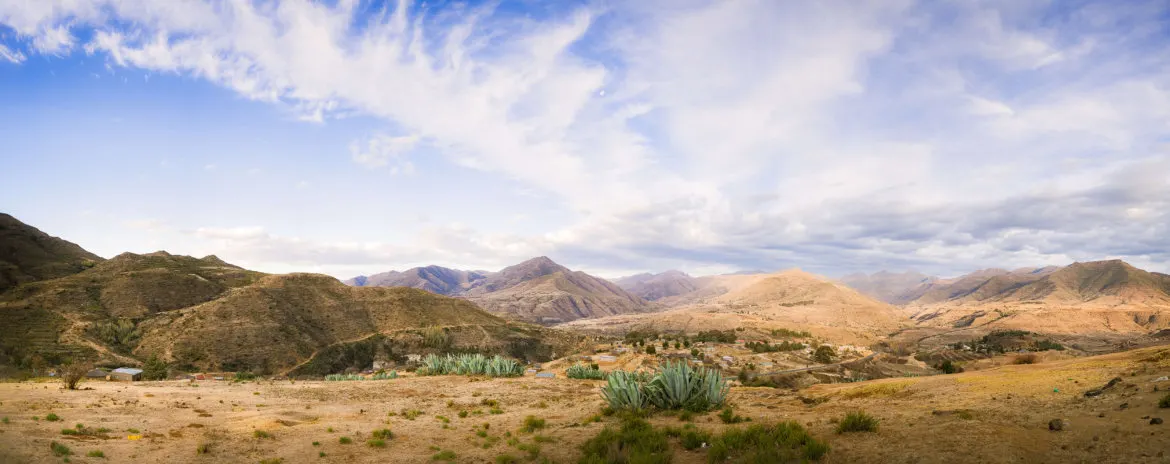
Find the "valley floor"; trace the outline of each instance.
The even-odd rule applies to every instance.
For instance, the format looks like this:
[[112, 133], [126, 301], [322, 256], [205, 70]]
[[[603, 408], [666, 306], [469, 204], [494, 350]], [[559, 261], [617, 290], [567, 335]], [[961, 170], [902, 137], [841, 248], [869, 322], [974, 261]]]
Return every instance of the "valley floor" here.
[[[57, 383], [0, 383], [0, 415], [8, 420], [0, 426], [0, 462], [62, 462], [49, 447], [54, 440], [72, 449], [71, 462], [253, 462], [280, 457], [286, 462], [429, 462], [440, 451], [454, 452], [454, 462], [495, 462], [497, 455], [509, 454], [523, 461], [527, 453], [508, 443], [507, 431], [526, 448], [541, 436], [539, 455], [553, 462], [576, 462], [578, 445], [618, 419], [604, 416], [601, 423], [586, 422], [601, 409], [600, 382], [557, 378], [477, 379], [449, 376], [351, 382], [198, 382], [83, 383], [84, 391], [63, 391]], [[1155, 381], [1170, 374], [1170, 347], [1163, 346], [1107, 355], [1028, 365], [1011, 365], [961, 374], [819, 385], [798, 392], [767, 388], [733, 388], [730, 398], [738, 414], [753, 418], [753, 423], [796, 420], [832, 447], [824, 462], [955, 463], [1084, 462], [1103, 463], [1170, 462], [1170, 424], [1150, 425], [1150, 417], [1170, 418], [1170, 409], [1158, 408], [1158, 400], [1170, 390], [1170, 381]], [[865, 411], [882, 420], [877, 433], [834, 434], [836, 419], [855, 409]], [[106, 438], [61, 435], [62, 430], [77, 426], [109, 429]], [[687, 452], [676, 444], [674, 463], [705, 463], [704, 452]], [[395, 432], [384, 448], [367, 447], [372, 431], [387, 428]], [[712, 413], [694, 418], [697, 426], [717, 432], [727, 427]], [[532, 434], [520, 431], [528, 415], [545, 419], [548, 425]], [[1098, 397], [1086, 398], [1083, 393], [1116, 377], [1123, 380]], [[681, 425], [675, 417], [656, 415], [650, 421], [657, 425]], [[1049, 431], [1049, 420], [1064, 419], [1064, 431]], [[91, 450], [102, 450], [105, 459], [84, 456]], [[195, 453], [200, 444], [209, 444], [207, 455]], [[403, 416], [410, 409], [422, 413], [411, 420]], [[54, 423], [45, 419], [50, 412], [62, 418]], [[267, 432], [272, 438], [256, 438], [256, 431]], [[352, 438], [352, 444], [340, 444], [340, 437]], [[499, 402], [494, 415], [491, 401]]]

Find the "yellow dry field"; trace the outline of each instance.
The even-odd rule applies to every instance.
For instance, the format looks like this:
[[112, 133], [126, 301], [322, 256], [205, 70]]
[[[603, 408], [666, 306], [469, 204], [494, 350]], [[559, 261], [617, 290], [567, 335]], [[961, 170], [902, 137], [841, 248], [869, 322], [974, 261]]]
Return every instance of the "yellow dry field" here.
[[[451, 451], [455, 462], [496, 462], [497, 455], [511, 455], [526, 463], [532, 444], [539, 444], [538, 456], [552, 462], [577, 462], [579, 445], [617, 418], [605, 417], [599, 424], [587, 421], [600, 411], [599, 382], [566, 379], [559, 375], [556, 379], [517, 378], [484, 380], [461, 377], [407, 377], [383, 381], [339, 382], [201, 382], [83, 383], [84, 391], [62, 391], [56, 383], [0, 383], [0, 415], [9, 419], [0, 426], [0, 462], [63, 462], [49, 449], [52, 440], [69, 446], [71, 462], [245, 463], [280, 458], [286, 463], [319, 462], [430, 462], [440, 451]], [[754, 423], [795, 419], [833, 447], [823, 462], [834, 463], [1105, 463], [1170, 462], [1170, 425], [1149, 425], [1150, 417], [1170, 418], [1170, 409], [1158, 409], [1157, 401], [1170, 389], [1170, 381], [1153, 382], [1170, 373], [1170, 347], [1157, 347], [1103, 356], [1052, 361], [1031, 365], [1010, 365], [953, 375], [819, 385], [798, 392], [765, 388], [733, 388], [731, 400], [738, 414], [752, 418]], [[834, 420], [855, 409], [865, 411], [882, 420], [878, 432], [836, 435]], [[81, 423], [86, 429], [109, 428], [105, 438], [61, 435], [61, 430]], [[674, 463], [706, 463], [703, 451], [687, 452], [675, 443]], [[395, 432], [382, 449], [366, 445], [373, 431], [388, 428]], [[695, 417], [697, 426], [717, 432], [726, 428], [713, 413]], [[1102, 385], [1115, 376], [1124, 380], [1097, 398], [1085, 398], [1083, 392]], [[531, 434], [521, 431], [526, 415], [545, 419], [546, 427]], [[656, 425], [681, 425], [677, 418], [659, 414], [650, 419]], [[1050, 432], [1047, 423], [1056, 417], [1068, 421], [1065, 431]], [[85, 457], [91, 450], [101, 450], [106, 458]], [[58, 422], [45, 421], [50, 412], [61, 417]], [[402, 413], [413, 410], [420, 414], [411, 420]], [[207, 444], [207, 454], [196, 454], [201, 444]], [[271, 438], [256, 438], [257, 430]]]

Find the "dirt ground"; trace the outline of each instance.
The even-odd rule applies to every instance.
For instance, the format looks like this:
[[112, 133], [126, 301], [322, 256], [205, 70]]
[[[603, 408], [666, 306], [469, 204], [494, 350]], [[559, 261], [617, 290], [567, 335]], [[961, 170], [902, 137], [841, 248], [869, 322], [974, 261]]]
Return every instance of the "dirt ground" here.
[[[185, 381], [122, 383], [98, 381], [83, 382], [84, 391], [65, 391], [55, 382], [0, 383], [0, 415], [8, 420], [0, 426], [0, 462], [63, 462], [50, 450], [50, 441], [62, 442], [72, 450], [71, 462], [157, 462], [180, 463], [253, 462], [282, 457], [284, 462], [431, 462], [438, 451], [453, 451], [455, 462], [494, 462], [498, 455], [509, 454], [524, 462], [529, 453], [516, 448], [540, 442], [539, 456], [551, 462], [574, 462], [579, 458], [578, 445], [618, 419], [606, 417], [599, 424], [586, 421], [601, 409], [600, 382], [567, 379], [557, 378], [476, 379], [464, 377], [405, 377], [386, 381], [233, 383], [209, 381], [190, 384]], [[949, 463], [1103, 463], [1170, 462], [1170, 424], [1150, 425], [1150, 417], [1170, 418], [1170, 409], [1158, 409], [1157, 401], [1170, 390], [1170, 381], [1154, 381], [1170, 374], [1170, 347], [1157, 347], [1095, 357], [1048, 361], [1032, 365], [1007, 365], [961, 374], [821, 385], [798, 391], [763, 388], [733, 388], [730, 398], [738, 413], [758, 423], [795, 419], [832, 447], [824, 463]], [[877, 433], [834, 434], [836, 419], [853, 410], [863, 410], [882, 420]], [[382, 449], [366, 445], [373, 430], [389, 428], [396, 434]], [[674, 463], [705, 463], [703, 451], [687, 452], [676, 445]], [[61, 431], [79, 424], [88, 429], [106, 428], [105, 437], [62, 435]], [[717, 432], [727, 427], [712, 413], [695, 418], [696, 425]], [[528, 414], [547, 420], [546, 428], [530, 434], [520, 430]], [[1086, 398], [1083, 393], [1116, 377], [1123, 381], [1096, 398]], [[658, 425], [681, 425], [677, 418], [657, 414], [650, 421]], [[1049, 431], [1050, 419], [1066, 420], [1064, 431]], [[91, 450], [102, 450], [104, 458], [85, 457]], [[411, 409], [422, 413], [411, 420], [402, 414]], [[196, 454], [201, 444], [208, 444], [208, 454]], [[256, 438], [256, 431], [267, 432], [272, 438]], [[340, 444], [340, 437], [351, 437], [352, 444]], [[45, 420], [53, 412], [61, 421]]]

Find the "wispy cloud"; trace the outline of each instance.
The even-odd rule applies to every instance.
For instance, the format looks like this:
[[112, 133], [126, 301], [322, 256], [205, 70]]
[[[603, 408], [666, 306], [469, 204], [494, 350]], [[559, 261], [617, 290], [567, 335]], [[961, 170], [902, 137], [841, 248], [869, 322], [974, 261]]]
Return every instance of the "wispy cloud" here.
[[[560, 9], [539, 18], [490, 7], [444, 8], [402, 1], [384, 8], [361, 1], [322, 2], [72, 1], [0, 3], [0, 21], [25, 41], [24, 50], [0, 48], [0, 57], [19, 63], [26, 54], [63, 54], [84, 50], [115, 67], [198, 77], [254, 100], [286, 106], [307, 120], [344, 125], [343, 116], [362, 114], [386, 124], [348, 145], [353, 162], [398, 173], [412, 172], [419, 157], [442, 157], [452, 164], [496, 175], [557, 203], [572, 216], [571, 224], [551, 231], [525, 232], [519, 224], [507, 239], [463, 228], [381, 247], [348, 247], [269, 236], [221, 237], [207, 230], [201, 234], [256, 260], [298, 256], [321, 265], [365, 261], [362, 254], [379, 256], [378, 263], [451, 260], [475, 265], [473, 253], [486, 255], [482, 265], [554, 250], [592, 267], [641, 269], [802, 266], [828, 272], [911, 266], [940, 272], [987, 265], [1031, 264], [1115, 255], [1166, 263], [1166, 249], [1151, 240], [1167, 233], [1165, 164], [1170, 158], [1170, 60], [1164, 2], [849, 2], [634, 2]], [[233, 244], [246, 240], [265, 240], [261, 257]], [[294, 247], [323, 250], [301, 255]]]

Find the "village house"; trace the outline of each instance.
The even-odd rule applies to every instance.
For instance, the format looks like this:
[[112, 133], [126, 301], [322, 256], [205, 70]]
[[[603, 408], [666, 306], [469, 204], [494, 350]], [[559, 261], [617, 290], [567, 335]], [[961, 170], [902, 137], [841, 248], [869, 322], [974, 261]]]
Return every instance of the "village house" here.
[[142, 369], [124, 367], [113, 370], [109, 375], [109, 380], [120, 381], [134, 381], [141, 380], [142, 376]]

